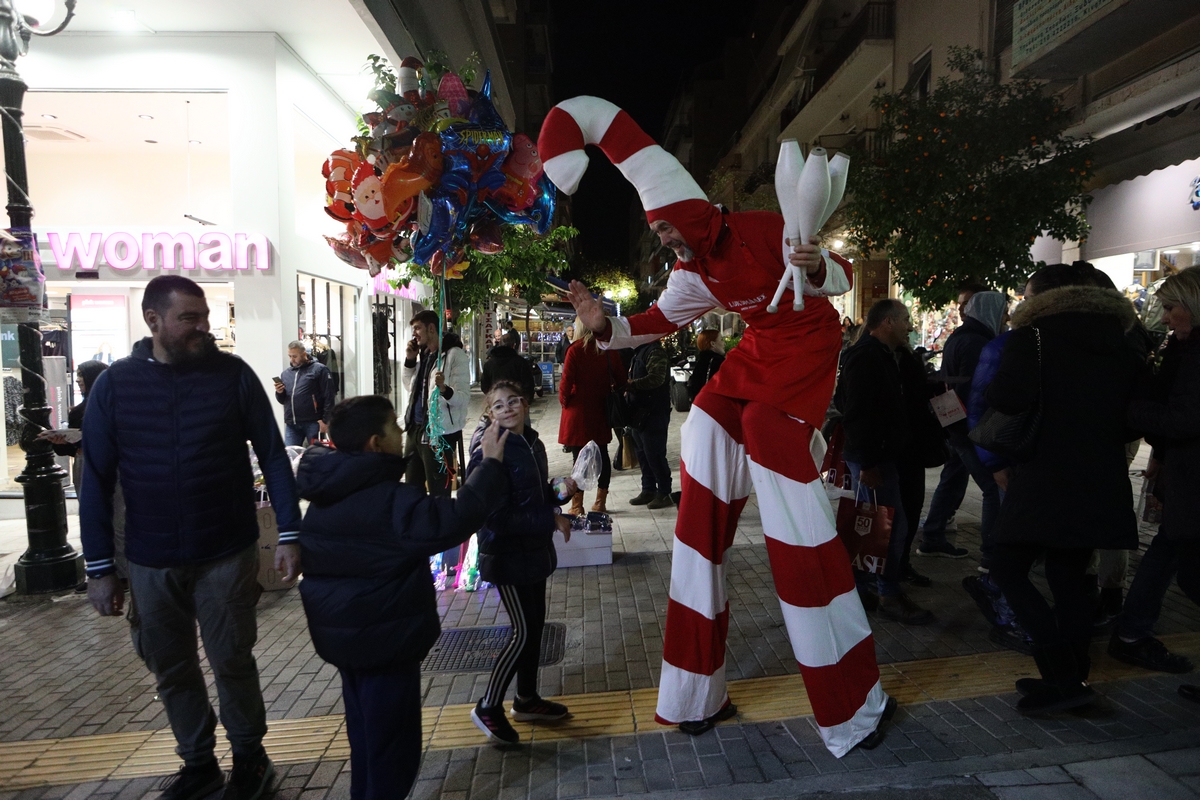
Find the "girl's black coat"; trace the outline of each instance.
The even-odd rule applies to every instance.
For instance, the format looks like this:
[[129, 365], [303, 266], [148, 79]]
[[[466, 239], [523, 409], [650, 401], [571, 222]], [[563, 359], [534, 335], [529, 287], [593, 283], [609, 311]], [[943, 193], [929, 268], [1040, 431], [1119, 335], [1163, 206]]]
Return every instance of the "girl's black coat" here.
[[464, 542], [483, 523], [488, 511], [502, 501], [506, 484], [503, 466], [492, 458], [482, 462], [453, 499], [428, 497], [421, 487], [398, 483], [404, 472], [404, 458], [380, 453], [348, 453], [317, 445], [307, 450], [300, 463], [296, 480], [302, 497], [312, 501], [302, 522], [299, 540], [304, 571], [300, 591], [314, 647], [321, 658], [344, 670], [375, 671], [394, 669], [403, 662], [422, 660], [441, 633], [428, 557]]
[[[1125, 443], [1137, 437], [1126, 427], [1126, 413], [1136, 385], [1145, 369], [1123, 337], [1136, 319], [1131, 303], [1114, 290], [1086, 287], [1065, 287], [1045, 292], [1022, 303], [1013, 316], [1014, 331], [1006, 343], [996, 375], [986, 392], [989, 405], [1008, 414], [1026, 411], [1041, 394], [1042, 416], [1033, 459], [1016, 465], [998, 517], [994, 540], [1000, 543], [1026, 543], [1058, 548], [1134, 549], [1137, 545], [1137, 528], [1125, 456]], [[1035, 327], [1041, 332], [1041, 367], [1039, 372]]]
[[[510, 432], [506, 441], [503, 467], [508, 479], [508, 490], [501, 501], [495, 504], [478, 536], [480, 577], [499, 586], [533, 583], [549, 577], [558, 565], [553, 538], [555, 527], [555, 499], [549, 483], [546, 452], [537, 432], [527, 425], [523, 437]], [[467, 475], [473, 475], [483, 459], [479, 441], [491, 421], [485, 419], [472, 436]]]
[[1135, 400], [1130, 409], [1129, 421], [1154, 447], [1155, 458], [1162, 462], [1154, 493], [1163, 500], [1163, 532], [1173, 539], [1200, 540], [1200, 333], [1193, 332], [1185, 342], [1172, 337], [1168, 342], [1159, 374], [1146, 398]]

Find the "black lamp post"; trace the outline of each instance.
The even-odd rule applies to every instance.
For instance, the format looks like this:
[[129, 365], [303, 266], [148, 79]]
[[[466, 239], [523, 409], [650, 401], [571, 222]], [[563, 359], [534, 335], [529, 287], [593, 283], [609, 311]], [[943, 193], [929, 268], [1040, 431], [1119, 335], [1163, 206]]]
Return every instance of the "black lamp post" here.
[[[42, 339], [36, 315], [17, 324], [23, 397], [20, 444], [26, 455], [26, 467], [16, 479], [23, 487], [29, 546], [15, 566], [16, 589], [23, 594], [52, 592], [71, 588], [84, 580], [84, 558], [67, 543], [67, 525], [63, 482], [66, 472], [55, 463], [52, 445], [36, 436], [49, 428], [51, 410], [48, 406], [42, 356]], [[10, 226], [13, 233], [29, 232], [33, 211], [29, 198], [22, 124], [22, 101], [27, 88], [16, 69], [16, 59], [26, 53], [32, 35], [51, 36], [62, 31], [73, 18], [76, 0], [65, 0], [67, 13], [62, 23], [51, 31], [36, 30], [37, 21], [21, 15], [14, 7], [13, 0], [0, 0], [0, 121], [2, 125]]]

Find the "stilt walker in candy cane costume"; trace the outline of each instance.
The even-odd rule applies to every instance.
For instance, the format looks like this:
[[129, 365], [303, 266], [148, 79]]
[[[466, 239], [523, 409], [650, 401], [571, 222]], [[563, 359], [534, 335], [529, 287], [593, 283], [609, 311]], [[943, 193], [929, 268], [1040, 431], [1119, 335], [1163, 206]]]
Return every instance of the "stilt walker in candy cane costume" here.
[[[628, 348], [668, 335], [718, 306], [741, 314], [748, 326], [741, 342], [697, 397], [682, 432], [682, 495], [675, 535], [657, 720], [697, 735], [737, 712], [727, 693], [724, 666], [729, 613], [725, 587], [725, 558], [752, 485], [757, 494], [770, 562], [787, 629], [823, 741], [838, 758], [856, 746], [873, 747], [883, 740], [883, 726], [897, 705], [881, 689], [872, 636], [818, 471], [825, 448], [819, 430], [833, 391], [841, 337], [838, 313], [825, 298], [851, 289], [852, 267], [842, 259], [811, 244], [785, 244], [783, 217], [771, 212], [730, 213], [713, 205], [680, 163], [649, 138], [624, 110], [596, 97], [577, 97], [555, 106], [546, 119], [537, 145], [547, 174], [564, 193], [574, 193], [589, 161], [583, 146], [595, 143], [637, 189], [652, 230], [680, 256], [664, 292], [651, 310], [628, 318], [607, 318], [584, 285], [573, 282], [570, 295], [578, 314], [604, 347]], [[767, 311], [787, 262], [807, 272], [804, 309], [794, 312], [789, 289], [775, 314]]]

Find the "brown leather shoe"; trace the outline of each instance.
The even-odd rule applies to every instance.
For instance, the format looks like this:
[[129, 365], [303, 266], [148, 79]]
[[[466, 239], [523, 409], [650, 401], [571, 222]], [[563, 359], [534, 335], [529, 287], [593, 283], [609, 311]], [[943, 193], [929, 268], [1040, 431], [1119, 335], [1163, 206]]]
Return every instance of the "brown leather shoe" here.
[[608, 513], [606, 502], [608, 493], [608, 489], [598, 489], [596, 499], [591, 508], [591, 512], [604, 513]]
[[583, 491], [576, 491], [572, 498], [568, 513], [575, 516], [584, 516], [584, 510]]

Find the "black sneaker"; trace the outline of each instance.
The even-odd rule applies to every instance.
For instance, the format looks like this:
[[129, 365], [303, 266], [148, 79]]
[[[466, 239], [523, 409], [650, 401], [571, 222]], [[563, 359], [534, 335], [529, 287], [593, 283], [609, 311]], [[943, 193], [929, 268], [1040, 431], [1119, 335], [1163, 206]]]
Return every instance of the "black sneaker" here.
[[917, 626], [930, 624], [935, 620], [932, 612], [919, 606], [903, 593], [895, 595], [880, 595], [877, 612], [880, 617], [907, 625]]
[[990, 629], [988, 639], [992, 642], [1008, 649], [1028, 656], [1032, 655], [1033, 649], [1032, 639], [1024, 629], [1015, 621], [1006, 626], [996, 625]]
[[551, 721], [560, 720], [569, 715], [569, 709], [564, 705], [543, 699], [539, 695], [526, 700], [515, 698], [512, 707], [512, 718], [517, 721]]
[[491, 708], [484, 707], [481, 699], [471, 713], [471, 719], [478, 728], [485, 733], [490, 741], [497, 744], [519, 744], [520, 736], [509, 722], [505, 714], [503, 706]]
[[698, 736], [710, 730], [719, 722], [732, 718], [737, 712], [737, 707], [728, 701], [725, 706], [708, 718], [697, 721], [686, 721], [678, 725], [679, 731], [692, 736]]
[[884, 739], [886, 735], [886, 726], [894, 716], [898, 706], [898, 701], [893, 697], [889, 696], [885, 703], [884, 709], [876, 729], [861, 740], [855, 747], [867, 750], [875, 749]]
[[207, 764], [196, 766], [184, 766], [176, 773], [163, 779], [157, 787], [162, 791], [161, 800], [201, 800], [224, 786], [224, 775], [215, 759]]
[[264, 751], [257, 756], [240, 758], [235, 753], [233, 766], [221, 800], [257, 800], [270, 789], [275, 777], [275, 771], [272, 763]]
[[923, 544], [919, 546], [916, 551], [916, 555], [927, 557], [940, 557], [958, 559], [966, 557], [969, 553], [968, 549], [956, 547], [948, 542], [943, 542], [939, 544], [927, 546]]
[[1095, 699], [1094, 689], [1082, 682], [1066, 688], [1043, 682], [1040, 686], [1032, 687], [1030, 693], [1022, 697], [1016, 705], [1018, 713], [1027, 716], [1042, 716], [1072, 709], [1091, 704]]
[[979, 575], [970, 575], [962, 579], [962, 587], [975, 602], [980, 612], [991, 626], [1000, 626], [993, 604], [994, 593], [989, 591], [989, 587]]
[[1149, 635], [1132, 643], [1123, 642], [1115, 633], [1110, 640], [1108, 647], [1108, 655], [1120, 661], [1146, 669], [1174, 674], [1181, 674], [1193, 671], [1192, 662], [1183, 655], [1171, 653], [1161, 641]]
[[647, 509], [656, 510], [674, 507], [675, 503], [669, 494], [662, 494], [656, 496], [654, 500], [650, 501], [647, 505]]
[[658, 497], [657, 493], [653, 491], [643, 491], [629, 501], [629, 505], [646, 505], [650, 503]]
[[932, 579], [917, 572], [910, 564], [904, 566], [902, 571], [901, 580], [915, 587], [922, 588], [927, 588], [933, 585]]

